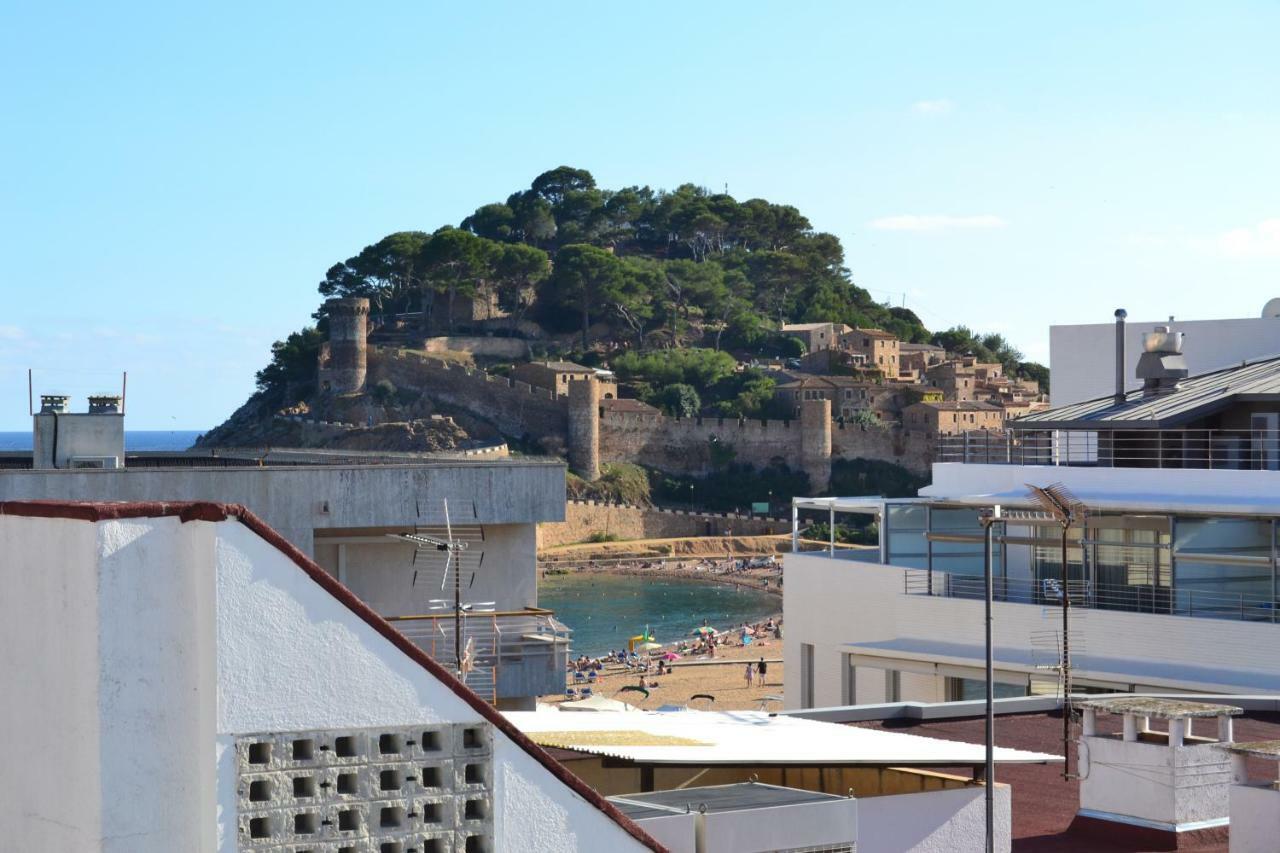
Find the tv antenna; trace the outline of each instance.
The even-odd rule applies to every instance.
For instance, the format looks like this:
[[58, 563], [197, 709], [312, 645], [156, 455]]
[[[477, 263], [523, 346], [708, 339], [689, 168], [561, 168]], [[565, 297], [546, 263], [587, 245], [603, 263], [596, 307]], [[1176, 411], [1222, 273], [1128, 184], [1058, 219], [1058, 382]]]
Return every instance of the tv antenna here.
[[1069, 778], [1068, 766], [1070, 742], [1071, 700], [1070, 589], [1068, 566], [1069, 534], [1072, 526], [1085, 527], [1087, 508], [1064, 484], [1058, 483], [1044, 487], [1027, 484], [1033, 498], [1043, 512], [1052, 517], [1060, 526], [1061, 594], [1062, 607], [1061, 674], [1063, 697], [1063, 727], [1064, 779]]
[[[474, 613], [494, 612], [496, 601], [464, 601], [464, 574], [466, 578], [466, 591], [473, 586], [476, 574], [483, 562], [484, 528], [476, 522], [477, 513], [473, 502], [462, 514], [464, 521], [456, 524], [448, 499], [441, 501], [439, 508], [428, 508], [425, 514], [421, 502], [415, 506], [419, 523], [412, 533], [388, 534], [391, 538], [414, 545], [410, 589], [416, 589], [420, 580], [434, 587], [437, 574], [441, 594], [452, 584], [452, 598], [429, 598], [426, 603], [428, 611], [453, 610], [453, 653], [456, 673], [465, 683], [467, 675], [475, 668], [476, 652], [474, 638], [464, 639], [464, 619]], [[445, 630], [440, 626], [439, 631], [443, 636]]]

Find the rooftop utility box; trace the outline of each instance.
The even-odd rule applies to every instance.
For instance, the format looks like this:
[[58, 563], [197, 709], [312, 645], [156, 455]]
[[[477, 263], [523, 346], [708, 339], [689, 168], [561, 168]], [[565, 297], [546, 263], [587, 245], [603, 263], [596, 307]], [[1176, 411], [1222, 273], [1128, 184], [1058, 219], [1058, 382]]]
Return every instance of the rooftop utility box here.
[[41, 395], [41, 410], [33, 416], [33, 468], [38, 469], [53, 469], [120, 468], [124, 462], [124, 417], [121, 411], [121, 397], [106, 395], [90, 397], [88, 413], [69, 413], [68, 398], [62, 395]]
[[[1123, 825], [1182, 839], [1186, 833], [1225, 827], [1228, 823], [1228, 805], [1231, 777], [1231, 756], [1218, 747], [1232, 740], [1232, 716], [1241, 713], [1241, 708], [1152, 697], [1116, 697], [1083, 703], [1083, 732], [1079, 742], [1080, 807], [1077, 821], [1102, 823], [1116, 829]], [[1123, 731], [1118, 734], [1099, 734], [1096, 721], [1099, 712], [1123, 715]], [[1167, 731], [1150, 730], [1151, 719], [1167, 720]], [[1205, 731], [1201, 736], [1192, 732], [1194, 720], [1203, 720]]]
[[[647, 831], [662, 832], [661, 838], [671, 850], [695, 853], [752, 853], [796, 849], [820, 849], [826, 851], [854, 851], [857, 837], [857, 802], [853, 798], [750, 782], [726, 785], [690, 788], [611, 797], [611, 801]], [[670, 818], [684, 816], [685, 822], [674, 822]], [[693, 837], [673, 835], [691, 832]]]

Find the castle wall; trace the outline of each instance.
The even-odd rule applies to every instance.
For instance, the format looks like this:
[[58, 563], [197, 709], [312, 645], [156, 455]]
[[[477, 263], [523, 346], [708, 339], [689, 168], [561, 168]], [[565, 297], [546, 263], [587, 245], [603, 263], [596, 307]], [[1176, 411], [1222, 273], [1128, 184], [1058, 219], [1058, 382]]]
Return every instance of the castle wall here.
[[591, 501], [571, 501], [567, 503], [565, 521], [540, 523], [537, 529], [538, 549], [583, 542], [594, 534], [603, 534], [622, 540], [731, 535], [748, 536], [777, 534], [789, 531], [789, 522], [781, 519], [752, 518], [735, 514], [693, 513], [675, 510]]
[[[831, 459], [871, 458], [896, 463], [916, 473], [928, 474], [932, 460], [932, 442], [926, 435], [908, 434], [895, 427], [863, 426], [831, 420], [829, 439], [816, 429], [806, 442], [801, 420], [748, 420], [708, 418], [676, 419], [657, 413], [605, 411], [598, 418], [598, 450], [594, 462], [631, 462], [674, 474], [706, 474], [714, 468], [713, 442], [732, 449], [732, 460], [762, 467], [781, 461], [794, 468], [803, 468], [807, 459], [812, 479], [821, 450], [829, 446]], [[483, 418], [508, 437], [530, 436], [565, 445], [552, 453], [568, 450], [576, 470], [580, 462], [590, 463], [591, 424], [583, 417], [570, 437], [570, 400], [552, 391], [426, 355], [398, 352], [393, 356], [375, 349], [370, 355], [369, 383], [387, 377], [399, 388], [415, 391]], [[574, 449], [579, 436], [585, 446]]]
[[599, 404], [601, 391], [600, 384], [595, 379], [589, 379], [569, 382], [568, 429], [568, 443], [569, 463], [572, 470], [589, 481], [598, 479], [600, 471], [600, 435]]
[[371, 369], [374, 380], [388, 378], [397, 388], [415, 391], [447, 404], [459, 407], [490, 422], [506, 436], [567, 436], [567, 408], [563, 398], [558, 398], [552, 391], [429, 356], [401, 353], [390, 359], [375, 351]]

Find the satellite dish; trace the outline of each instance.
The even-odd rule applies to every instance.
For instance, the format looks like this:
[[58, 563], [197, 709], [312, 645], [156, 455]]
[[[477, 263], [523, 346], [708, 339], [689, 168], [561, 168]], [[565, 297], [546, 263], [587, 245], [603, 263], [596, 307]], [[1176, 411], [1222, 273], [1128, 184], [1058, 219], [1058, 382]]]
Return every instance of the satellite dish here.
[[1262, 310], [1262, 318], [1280, 318], [1280, 296], [1267, 301]]

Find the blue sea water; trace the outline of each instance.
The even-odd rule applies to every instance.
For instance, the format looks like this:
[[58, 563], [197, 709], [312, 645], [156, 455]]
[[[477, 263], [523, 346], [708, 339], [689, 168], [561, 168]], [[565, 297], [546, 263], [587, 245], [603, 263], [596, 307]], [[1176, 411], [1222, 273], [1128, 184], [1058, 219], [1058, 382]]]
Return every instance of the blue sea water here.
[[[203, 432], [188, 430], [125, 430], [125, 451], [178, 451], [188, 449]], [[0, 451], [30, 451], [32, 447], [32, 435], [30, 431], [22, 432], [0, 432]]]
[[558, 619], [574, 630], [572, 641], [573, 653], [597, 656], [610, 650], [625, 647], [627, 638], [640, 633], [647, 625], [658, 643], [669, 643], [689, 636], [693, 629], [706, 622], [719, 629], [734, 627], [744, 622], [756, 623], [782, 611], [782, 599], [752, 588], [735, 588], [723, 584], [681, 579], [656, 579], [650, 576], [587, 574], [548, 575], [539, 580], [538, 602], [540, 606], [554, 611]]

